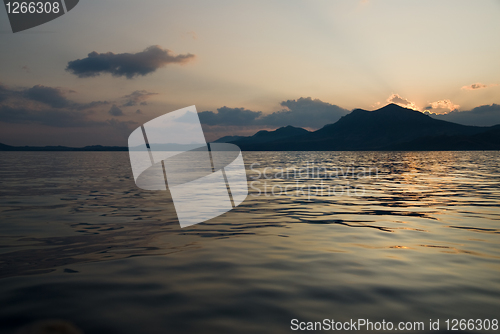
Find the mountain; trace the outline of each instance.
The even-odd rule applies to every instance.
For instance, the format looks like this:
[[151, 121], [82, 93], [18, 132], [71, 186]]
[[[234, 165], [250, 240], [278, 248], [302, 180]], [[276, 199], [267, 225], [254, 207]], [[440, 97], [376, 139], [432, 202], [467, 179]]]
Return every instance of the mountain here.
[[212, 142], [217, 143], [226, 143], [231, 142], [245, 138], [247, 138], [244, 136], [224, 136]]
[[471, 135], [455, 135], [429, 136], [400, 145], [394, 145], [393, 150], [400, 150], [402, 149], [415, 151], [419, 150], [458, 150], [500, 150], [500, 125], [496, 125], [483, 132]]
[[310, 133], [309, 131], [302, 128], [295, 127], [291, 126], [285, 126], [277, 129], [273, 131], [262, 130], [253, 135], [254, 136], [245, 137], [232, 141], [231, 142], [237, 145], [253, 145], [272, 142], [302, 136]]
[[12, 148], [14, 147], [0, 143], [0, 151], [6, 151], [11, 149]]
[[[404, 108], [394, 104], [390, 104], [377, 110], [371, 111], [356, 109], [349, 114], [344, 116], [335, 123], [326, 125], [317, 131], [311, 132], [301, 128], [290, 126], [283, 127], [273, 131], [262, 130], [250, 137], [234, 136], [222, 137], [215, 141], [219, 143], [230, 142], [239, 146], [242, 150], [251, 151], [344, 151], [411, 150], [433, 151], [442, 150], [500, 150], [500, 125], [488, 127], [468, 126], [436, 119], [415, 110]], [[41, 147], [16, 147], [0, 144], [0, 151], [129, 151], [127, 147], [88, 146], [81, 148], [74, 148], [61, 146]]]
[[485, 127], [467, 126], [435, 119], [420, 112], [393, 104], [390, 104], [382, 108], [372, 111], [357, 109], [345, 116], [335, 123], [327, 125], [317, 131], [304, 133], [291, 137], [262, 142], [252, 142], [240, 140], [233, 143], [240, 145], [242, 150], [264, 150], [269, 151], [298, 150], [419, 150], [500, 149], [500, 142], [494, 140], [500, 131], [498, 127]]

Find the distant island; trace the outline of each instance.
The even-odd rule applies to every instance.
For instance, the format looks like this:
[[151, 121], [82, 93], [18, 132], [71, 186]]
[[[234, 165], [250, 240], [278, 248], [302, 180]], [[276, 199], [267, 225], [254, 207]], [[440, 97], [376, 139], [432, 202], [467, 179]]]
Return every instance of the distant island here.
[[[436, 119], [415, 110], [404, 108], [395, 104], [390, 104], [377, 110], [371, 111], [356, 109], [333, 124], [329, 124], [318, 130], [312, 131], [297, 127], [288, 126], [272, 131], [261, 130], [252, 136], [225, 136], [213, 142], [219, 143], [233, 143], [237, 145], [244, 151], [398, 151], [445, 151], [468, 150], [500, 150], [500, 125], [487, 127], [473, 126], [468, 126]], [[89, 146], [78, 148], [59, 146], [36, 147], [30, 146], [17, 147], [0, 144], [0, 151], [128, 151], [128, 147]]]

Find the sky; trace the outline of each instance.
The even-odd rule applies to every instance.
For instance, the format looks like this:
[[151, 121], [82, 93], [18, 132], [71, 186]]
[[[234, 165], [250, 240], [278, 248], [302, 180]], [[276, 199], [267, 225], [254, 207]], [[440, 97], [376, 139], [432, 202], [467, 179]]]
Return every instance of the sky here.
[[195, 0], [170, 1], [82, 0], [72, 11], [46, 24], [18, 33], [12, 33], [5, 10], [0, 7], [0, 143], [11, 145], [113, 145], [126, 146], [128, 135], [140, 125], [162, 114], [196, 104], [207, 140], [213, 140], [224, 135], [250, 135], [261, 129], [272, 129], [287, 125], [301, 126], [313, 130], [334, 122], [355, 108], [373, 110], [392, 102], [427, 113], [434, 117], [464, 124], [486, 126], [500, 123], [500, 46], [498, 42], [500, 1], [431, 1], [369, 0], [354, 1], [286, 0], [249, 1]]

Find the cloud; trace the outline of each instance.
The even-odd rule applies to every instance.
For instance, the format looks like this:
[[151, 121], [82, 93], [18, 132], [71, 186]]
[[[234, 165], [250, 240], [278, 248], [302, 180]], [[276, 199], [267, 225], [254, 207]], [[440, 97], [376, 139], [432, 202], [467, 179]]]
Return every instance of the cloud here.
[[480, 83], [475, 83], [468, 86], [464, 86], [460, 89], [465, 90], [476, 90], [491, 87], [499, 85], [497, 84], [493, 84], [487, 85]]
[[429, 115], [434, 118], [457, 123], [466, 125], [485, 126], [490, 126], [500, 124], [500, 105], [496, 104], [490, 105], [483, 105], [472, 109], [467, 111], [455, 111], [444, 114], [439, 115], [433, 114]]
[[25, 97], [31, 100], [41, 102], [51, 107], [56, 108], [61, 108], [69, 106], [70, 102], [65, 96], [62, 90], [58, 88], [47, 87], [42, 85], [36, 85], [23, 91]]
[[95, 108], [110, 104], [110, 102], [106, 101], [93, 101], [89, 103], [82, 103], [84, 104], [79, 103], [75, 103], [73, 102], [70, 107], [76, 110], [85, 110], [93, 108]]
[[131, 121], [121, 121], [114, 119], [109, 119], [98, 125], [104, 126], [108, 126], [118, 131], [125, 139], [129, 136], [133, 129], [137, 128], [138, 124], [137, 122]]
[[415, 110], [420, 111], [420, 110], [416, 105], [415, 103], [402, 97], [397, 94], [392, 94], [387, 100], [387, 102], [396, 104], [406, 108], [409, 108]]
[[217, 109], [217, 113], [210, 111], [205, 111], [198, 113], [201, 123], [209, 125], [234, 125], [245, 126], [252, 125], [256, 119], [262, 115], [262, 112], [258, 111], [253, 111], [242, 108], [229, 108], [225, 106]]
[[0, 105], [0, 122], [10, 123], [31, 124], [47, 125], [57, 127], [78, 127], [91, 125], [92, 122], [89, 121], [84, 113], [77, 112], [60, 109], [40, 109], [30, 108], [27, 106], [21, 107], [16, 107], [4, 105]]
[[89, 112], [84, 112], [70, 111], [63, 109], [31, 109], [27, 107], [15, 107], [4, 105], [0, 105], [0, 126], [2, 137], [2, 142], [14, 145], [53, 145], [82, 146], [94, 144], [108, 145], [112, 143], [115, 145], [126, 146], [126, 139], [133, 129], [137, 127], [138, 123], [131, 121], [120, 121], [115, 119], [99, 120], [91, 120]]
[[0, 103], [6, 100], [11, 101], [11, 104], [19, 103], [24, 104], [29, 101], [53, 108], [68, 108], [74, 110], [84, 110], [99, 107], [110, 103], [107, 101], [93, 101], [89, 103], [80, 103], [69, 100], [66, 96], [66, 94], [74, 91], [40, 85], [36, 85], [30, 88], [24, 88], [16, 90], [7, 88], [6, 86], [0, 84]]
[[126, 53], [116, 54], [111, 52], [103, 53], [98, 53], [94, 51], [88, 54], [87, 58], [70, 61], [65, 69], [80, 78], [93, 77], [105, 73], [109, 73], [116, 77], [125, 77], [129, 79], [139, 76], [144, 76], [170, 64], [183, 64], [194, 59], [196, 55], [188, 54], [173, 55], [170, 50], [164, 49], [157, 45], [147, 47], [144, 51], [136, 53]]
[[465, 90], [475, 90], [485, 88], [489, 87], [488, 86], [480, 83], [476, 83], [468, 86], [464, 86], [460, 89]]
[[1, 84], [0, 85], [0, 103], [7, 99], [9, 96], [11, 94], [9, 89], [5, 86]]
[[348, 110], [339, 107], [319, 100], [308, 97], [309, 98], [300, 98], [297, 100], [289, 100], [279, 103], [284, 109], [268, 114], [264, 114], [260, 111], [253, 111], [242, 108], [234, 108], [224, 107], [217, 109], [217, 113], [210, 111], [204, 111], [199, 113], [200, 121], [204, 124], [212, 126], [226, 125], [227, 126], [250, 126], [279, 127], [290, 125], [294, 126], [314, 128], [320, 128], [327, 124], [333, 123], [349, 112]]
[[149, 92], [145, 90], [137, 90], [123, 97], [126, 100], [122, 106], [123, 107], [135, 106], [139, 104], [142, 105], [147, 105], [147, 104], [146, 100], [155, 95], [159, 95], [156, 93]]
[[136, 112], [136, 114], [142, 114], [142, 111], [139, 109], [137, 109]]
[[129, 132], [138, 125], [137, 123], [132, 121], [119, 121], [114, 119], [110, 119], [103, 121], [99, 121], [91, 120], [88, 116], [92, 113], [71, 111], [60, 109], [31, 109], [27, 107], [13, 107], [4, 105], [0, 105], [0, 122], [15, 124], [34, 124], [60, 128], [89, 127], [97, 127], [110, 126], [124, 133], [126, 128]]
[[[30, 88], [11, 89], [5, 86], [0, 84], [0, 122], [15, 124], [32, 124], [56, 127], [90, 127], [113, 126], [111, 127], [122, 129], [131, 125], [130, 121], [126, 122], [106, 120], [107, 121], [94, 120], [89, 117], [94, 113], [89, 109], [96, 107], [100, 107], [110, 103], [106, 101], [95, 101], [88, 103], [78, 103], [70, 100], [65, 97], [65, 90], [41, 85], [36, 85]], [[115, 109], [115, 104], [109, 111], [113, 110], [114, 116], [118, 116], [119, 112]]]
[[408, 108], [426, 113], [439, 114], [445, 114], [457, 110], [460, 106], [453, 103], [448, 99], [441, 100], [432, 102], [422, 110], [413, 102], [396, 94], [392, 94], [387, 100], [387, 102], [396, 104], [406, 108]]
[[430, 113], [437, 114], [446, 114], [456, 110], [461, 106], [453, 104], [449, 99], [444, 99], [446, 100], [435, 101], [437, 102], [431, 102], [424, 110]]
[[285, 126], [289, 125], [301, 127], [318, 128], [322, 127], [327, 124], [335, 123], [337, 121], [343, 116], [349, 113], [349, 111], [338, 106], [324, 102], [318, 99], [312, 99], [311, 97], [303, 98], [303, 97], [296, 100], [289, 100], [281, 102], [280, 105], [285, 108], [287, 108], [264, 116], [259, 120], [259, 124], [271, 126]]
[[114, 104], [113, 104], [111, 108], [108, 112], [110, 115], [115, 116], [123, 116], [124, 114], [122, 110]]

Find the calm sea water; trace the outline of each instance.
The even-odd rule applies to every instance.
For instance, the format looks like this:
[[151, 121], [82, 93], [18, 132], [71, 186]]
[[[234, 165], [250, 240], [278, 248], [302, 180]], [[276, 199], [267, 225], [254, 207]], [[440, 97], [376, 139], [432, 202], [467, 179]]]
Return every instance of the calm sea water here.
[[[135, 186], [126, 152], [1, 152], [0, 160], [0, 333], [14, 333], [23, 326], [43, 319], [64, 319], [88, 333], [291, 333], [291, 319], [306, 321], [365, 319], [372, 321], [424, 321], [427, 333], [429, 319], [439, 320], [442, 328], [446, 319], [499, 319], [500, 304], [500, 152], [253, 152], [244, 154], [251, 192], [246, 201], [234, 210], [204, 223], [185, 229], [179, 228], [171, 199], [166, 192], [142, 191]], [[288, 168], [296, 173], [281, 173]]]

